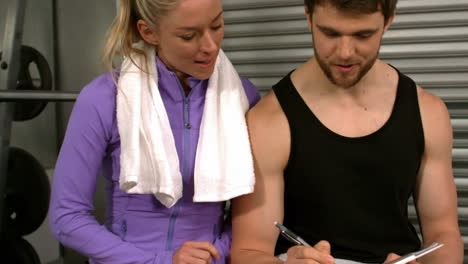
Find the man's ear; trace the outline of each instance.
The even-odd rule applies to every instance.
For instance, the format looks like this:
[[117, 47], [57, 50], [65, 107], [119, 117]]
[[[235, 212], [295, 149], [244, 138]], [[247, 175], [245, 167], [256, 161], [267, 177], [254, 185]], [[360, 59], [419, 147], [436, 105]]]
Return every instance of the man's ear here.
[[394, 13], [387, 19], [384, 29], [384, 33], [385, 33], [393, 22], [393, 21], [395, 17], [395, 13]]
[[146, 22], [144, 20], [140, 19], [137, 22], [137, 28], [139, 33], [143, 40], [150, 44], [157, 45], [158, 45], [159, 41], [159, 37], [156, 31], [150, 28]]
[[312, 32], [312, 23], [311, 18], [312, 20], [311, 14], [308, 7], [305, 5], [304, 4], [305, 14], [308, 26], [310, 32]]

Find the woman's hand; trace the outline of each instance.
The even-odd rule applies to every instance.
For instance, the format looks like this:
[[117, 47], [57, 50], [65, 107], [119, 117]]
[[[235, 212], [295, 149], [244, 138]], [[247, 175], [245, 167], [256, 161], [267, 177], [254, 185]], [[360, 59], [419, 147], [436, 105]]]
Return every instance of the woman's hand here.
[[204, 241], [187, 241], [173, 254], [173, 264], [212, 264], [212, 257], [219, 259], [219, 254], [217, 250], [212, 243]]

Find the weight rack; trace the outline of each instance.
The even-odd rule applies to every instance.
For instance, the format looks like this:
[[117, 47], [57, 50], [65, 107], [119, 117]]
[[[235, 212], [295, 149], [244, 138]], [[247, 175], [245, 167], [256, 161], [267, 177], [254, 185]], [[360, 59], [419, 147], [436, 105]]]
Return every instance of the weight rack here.
[[[0, 90], [12, 90], [16, 88], [17, 79], [19, 71], [19, 60], [20, 56], [19, 52], [22, 40], [23, 27], [25, 8], [25, 0], [19, 0], [15, 1], [10, 1], [7, 12], [3, 44], [2, 58], [0, 58]], [[8, 160], [8, 155], [10, 144], [11, 130], [11, 126], [13, 115], [13, 104], [6, 102], [0, 102], [0, 194], [3, 200], [6, 184]], [[0, 201], [0, 234], [3, 238], [4, 230], [3, 216], [4, 210], [4, 203]]]
[[[6, 184], [8, 172], [8, 165], [12, 125], [13, 119], [15, 102], [33, 101], [52, 102], [70, 102], [75, 101], [79, 93], [51, 91], [27, 90], [17, 90], [20, 67], [21, 52], [26, 0], [10, 0], [7, 7], [7, 13], [5, 23], [5, 31], [4, 31], [2, 51], [0, 55], [0, 201], [6, 196]], [[6, 238], [6, 223], [4, 223], [6, 210], [5, 203], [1, 202], [0, 203], [0, 241]]]

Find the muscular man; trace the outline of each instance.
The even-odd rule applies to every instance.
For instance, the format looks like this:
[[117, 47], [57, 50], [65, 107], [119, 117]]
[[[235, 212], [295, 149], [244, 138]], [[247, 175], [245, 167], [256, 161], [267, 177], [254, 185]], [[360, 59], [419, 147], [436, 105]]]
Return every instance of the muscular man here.
[[[255, 193], [233, 200], [233, 244], [231, 252], [232, 264], [261, 263], [283, 263], [275, 255], [287, 253], [287, 263], [339, 263], [343, 260], [361, 263], [382, 263], [435, 242], [444, 243], [442, 248], [419, 259], [419, 263], [463, 263], [463, 248], [457, 220], [457, 199], [451, 164], [452, 132], [448, 111], [442, 100], [415, 84], [411, 79], [378, 58], [382, 37], [394, 19], [396, 0], [305, 0], [306, 17], [313, 40], [314, 57], [284, 77], [247, 115], [255, 162], [257, 182]], [[283, 223], [315, 247], [296, 246], [279, 236], [273, 221]], [[410, 196], [414, 199], [422, 234], [422, 243], [408, 217], [407, 207]]]

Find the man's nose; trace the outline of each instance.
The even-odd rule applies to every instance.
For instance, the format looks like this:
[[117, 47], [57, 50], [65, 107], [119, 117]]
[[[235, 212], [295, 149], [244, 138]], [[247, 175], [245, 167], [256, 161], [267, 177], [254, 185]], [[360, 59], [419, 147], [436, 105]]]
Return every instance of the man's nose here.
[[346, 60], [350, 58], [351, 58], [355, 51], [353, 40], [349, 37], [344, 36], [346, 37], [341, 37], [338, 44], [336, 52], [340, 59]]

